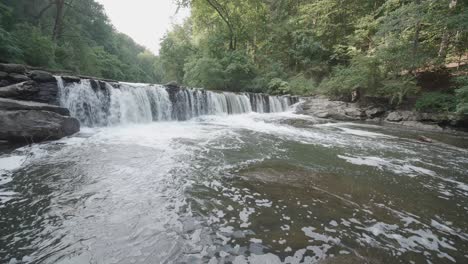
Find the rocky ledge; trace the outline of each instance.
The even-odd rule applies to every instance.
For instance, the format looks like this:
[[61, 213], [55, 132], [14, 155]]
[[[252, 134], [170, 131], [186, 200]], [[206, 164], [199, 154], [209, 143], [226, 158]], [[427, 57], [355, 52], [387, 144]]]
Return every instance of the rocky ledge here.
[[325, 119], [331, 119], [339, 121], [367, 121], [376, 122], [382, 124], [388, 124], [401, 126], [424, 131], [451, 131], [455, 130], [464, 131], [468, 131], [468, 118], [453, 114], [422, 113], [418, 112], [399, 109], [395, 109], [385, 105], [367, 105], [363, 106], [358, 103], [350, 103], [339, 101], [333, 101], [321, 96], [304, 98], [304, 102], [298, 111], [299, 113]]
[[48, 72], [40, 70], [31, 70], [22, 65], [12, 64], [0, 64], [0, 142], [4, 142], [26, 144], [42, 141], [59, 139], [73, 134], [79, 131], [80, 127], [79, 121], [74, 118], [70, 117], [68, 109], [59, 107], [58, 98], [58, 87], [57, 82], [54, 76]]

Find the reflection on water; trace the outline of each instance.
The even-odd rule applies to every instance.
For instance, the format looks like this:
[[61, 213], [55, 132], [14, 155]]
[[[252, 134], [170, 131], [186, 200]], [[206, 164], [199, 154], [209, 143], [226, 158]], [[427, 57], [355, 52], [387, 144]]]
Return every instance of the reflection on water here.
[[462, 147], [467, 138], [447, 136], [433, 144], [419, 143], [415, 134], [374, 126], [342, 123], [322, 124], [311, 118], [288, 113], [276, 114], [252, 114], [232, 116], [209, 116], [186, 122], [168, 122], [85, 130], [75, 137], [55, 142], [25, 147], [0, 156], [0, 263], [285, 263], [464, 263], [468, 257], [468, 179], [468, 151]]

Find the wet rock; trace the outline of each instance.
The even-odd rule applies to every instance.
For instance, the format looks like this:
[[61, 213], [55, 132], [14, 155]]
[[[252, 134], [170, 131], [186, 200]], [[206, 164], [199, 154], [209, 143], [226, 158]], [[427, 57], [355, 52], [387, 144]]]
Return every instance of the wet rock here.
[[424, 142], [429, 143], [433, 143], [433, 140], [427, 137], [420, 135], [422, 136], [418, 136], [418, 140]]
[[0, 87], [2, 87], [7, 86], [11, 84], [8, 80], [4, 79], [2, 80], [0, 80]]
[[437, 124], [426, 123], [415, 121], [404, 121], [397, 124], [409, 127], [419, 130], [434, 131], [443, 131], [443, 128]]
[[164, 86], [166, 86], [170, 88], [177, 88], [181, 87], [179, 85], [176, 81], [171, 81]]
[[399, 122], [403, 120], [403, 118], [400, 114], [399, 112], [392, 112], [387, 116], [386, 121], [393, 122]]
[[26, 69], [24, 65], [16, 64], [0, 64], [0, 71], [1, 71], [9, 73], [17, 73], [22, 74], [26, 72]]
[[40, 91], [39, 90], [37, 86], [36, 88], [34, 81], [27, 81], [25, 82], [19, 83], [3, 87], [0, 87], [0, 97], [15, 98], [31, 95], [36, 93]]
[[366, 110], [365, 111], [365, 115], [369, 118], [374, 118], [382, 116], [386, 112], [384, 108], [380, 107], [371, 107]]
[[0, 79], [5, 79], [8, 75], [8, 73], [1, 71], [0, 72]]
[[353, 120], [360, 120], [364, 118], [365, 114], [356, 104], [343, 102], [339, 101], [332, 101], [326, 98], [322, 97], [315, 97], [311, 98], [307, 98], [307, 99], [302, 106], [300, 113], [309, 115], [314, 116], [320, 118], [329, 118], [337, 120], [342, 120], [346, 121]]
[[52, 112], [65, 116], [69, 116], [70, 114], [69, 110], [65, 108], [60, 107], [53, 105], [35, 102], [29, 101], [22, 101], [3, 98], [0, 98], [0, 111], [3, 110], [9, 111], [22, 110], [39, 110]]
[[365, 112], [362, 110], [358, 108], [350, 107], [345, 109], [345, 114], [348, 116], [353, 118], [354, 119], [361, 119], [366, 116]]
[[28, 73], [29, 78], [37, 82], [54, 82], [56, 81], [55, 77], [51, 74], [47, 72], [39, 70], [33, 70]]
[[11, 73], [8, 75], [8, 79], [11, 81], [16, 83], [23, 82], [30, 80], [30, 78], [25, 75], [16, 73]]
[[79, 121], [73, 118], [60, 115], [54, 112], [35, 110], [22, 110], [20, 111], [0, 111], [0, 122], [3, 126], [0, 126], [0, 140], [6, 140], [10, 142], [32, 143], [47, 140], [56, 140], [73, 134], [78, 132], [80, 128]]
[[74, 76], [61, 76], [62, 80], [66, 83], [79, 83], [81, 82], [81, 78]]

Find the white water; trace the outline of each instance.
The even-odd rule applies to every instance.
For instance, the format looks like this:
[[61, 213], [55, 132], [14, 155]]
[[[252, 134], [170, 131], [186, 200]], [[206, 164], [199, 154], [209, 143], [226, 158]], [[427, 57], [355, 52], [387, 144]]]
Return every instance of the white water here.
[[77, 118], [83, 126], [89, 127], [104, 126], [112, 126], [120, 124], [145, 123], [156, 121], [187, 120], [204, 115], [217, 115], [238, 114], [254, 112], [265, 113], [284, 112], [298, 99], [287, 96], [270, 96], [262, 94], [219, 92], [214, 92], [196, 89], [177, 89], [169, 88], [159, 85], [118, 83], [116, 88], [106, 82], [100, 82], [89, 80], [83, 80], [79, 83], [64, 84], [62, 78], [58, 77], [60, 104], [70, 110], [72, 116]]

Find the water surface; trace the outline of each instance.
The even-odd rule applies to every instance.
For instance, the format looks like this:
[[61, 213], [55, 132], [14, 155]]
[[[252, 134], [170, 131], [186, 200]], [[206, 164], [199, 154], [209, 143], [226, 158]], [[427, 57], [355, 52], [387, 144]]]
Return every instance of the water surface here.
[[0, 156], [0, 263], [298, 263], [466, 263], [468, 256], [468, 152], [463, 146], [468, 138], [460, 136], [444, 136], [432, 144], [419, 142], [416, 134], [372, 125], [343, 123], [323, 123], [308, 117], [287, 113], [251, 114], [200, 117], [184, 122], [163, 122], [88, 129], [71, 138], [10, 151]]

